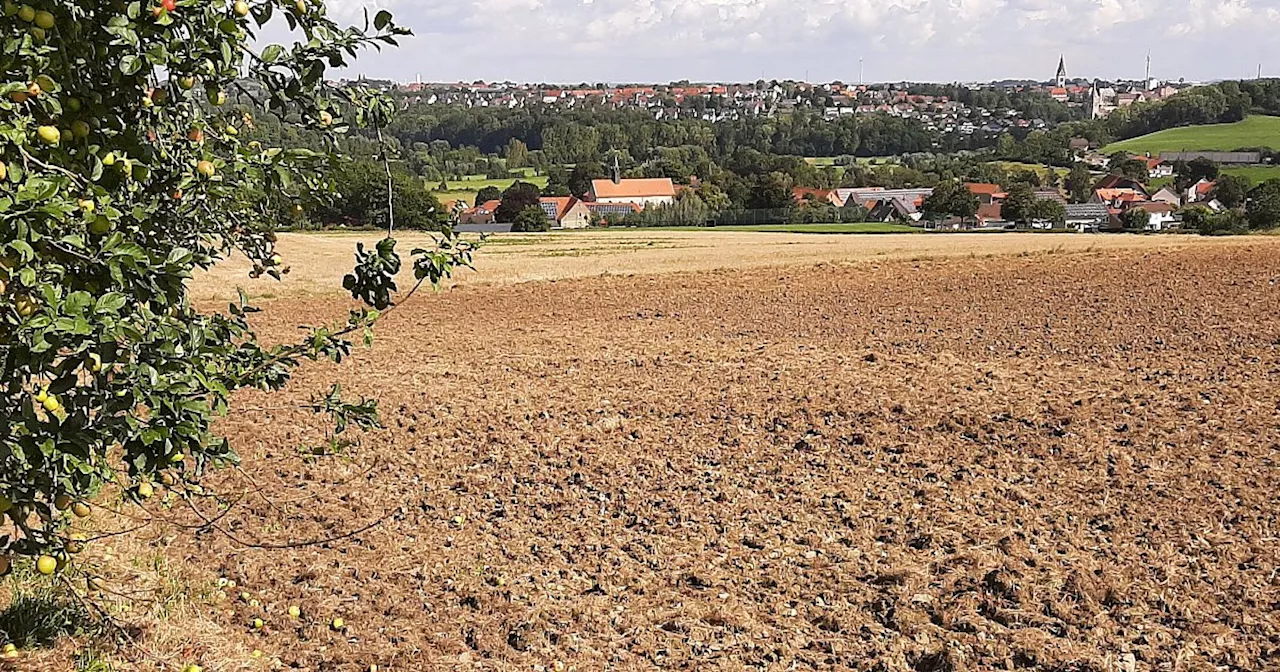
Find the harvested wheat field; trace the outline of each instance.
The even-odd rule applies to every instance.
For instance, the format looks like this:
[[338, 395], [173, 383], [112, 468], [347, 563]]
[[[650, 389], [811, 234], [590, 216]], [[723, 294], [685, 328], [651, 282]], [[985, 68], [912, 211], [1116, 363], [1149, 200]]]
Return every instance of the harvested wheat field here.
[[[154, 524], [111, 549], [134, 560], [108, 576], [122, 584], [181, 583], [180, 597], [121, 615], [141, 628], [131, 670], [199, 661], [206, 670], [436, 670], [768, 669], [1153, 671], [1266, 670], [1280, 665], [1280, 240], [1253, 239], [1161, 250], [1097, 249], [1090, 252], [760, 268], [460, 287], [415, 300], [387, 316], [374, 346], [341, 365], [309, 367], [284, 399], [246, 393], [221, 428], [244, 455], [244, 472], [222, 472], [207, 484], [237, 503], [225, 512], [203, 499], [204, 523], [183, 506], [153, 512], [196, 528]], [[306, 456], [326, 440], [315, 417], [286, 407], [334, 383], [381, 401], [385, 426], [334, 455]], [[261, 326], [273, 338], [292, 338], [295, 325], [343, 315], [350, 304], [337, 297], [274, 301]], [[294, 544], [358, 532], [324, 544]]]
[[[1103, 251], [1198, 248], [1241, 245], [1242, 239], [1227, 237], [1214, 238], [1180, 235], [931, 234], [830, 235], [783, 233], [623, 229], [569, 231], [534, 234], [494, 234], [477, 259], [477, 271], [460, 273], [454, 281], [464, 284], [495, 284], [617, 275], [643, 275], [708, 270], [898, 260], [918, 261], [956, 257], [982, 258], [1018, 254], [1067, 253]], [[371, 247], [380, 237], [380, 233], [311, 235], [281, 234], [279, 249], [296, 271], [284, 286], [266, 277], [255, 281], [247, 278], [251, 266], [242, 257], [233, 259], [200, 278], [194, 289], [196, 299], [224, 301], [235, 297], [235, 287], [243, 287], [252, 297], [269, 299], [284, 296], [326, 296], [340, 290], [342, 276], [350, 270], [357, 241]], [[402, 254], [432, 242], [424, 233], [398, 232]], [[407, 268], [402, 275], [403, 284], [409, 284], [410, 274]]]

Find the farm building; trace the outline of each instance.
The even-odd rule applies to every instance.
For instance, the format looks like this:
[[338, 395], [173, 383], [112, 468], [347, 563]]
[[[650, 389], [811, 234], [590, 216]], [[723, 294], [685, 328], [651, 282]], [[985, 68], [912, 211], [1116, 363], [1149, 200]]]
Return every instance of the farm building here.
[[643, 206], [654, 204], [669, 204], [674, 202], [675, 186], [670, 178], [644, 178], [642, 179], [593, 179], [588, 200], [592, 202], [604, 204], [626, 204], [633, 203]]
[[491, 200], [473, 207], [463, 210], [459, 217], [459, 223], [466, 225], [491, 224], [495, 222], [495, 214], [497, 209], [501, 202], [500, 200]]
[[1262, 162], [1261, 152], [1227, 152], [1205, 151], [1193, 151], [1191, 152], [1163, 152], [1159, 155], [1161, 160], [1171, 163], [1178, 161], [1184, 161], [1188, 162], [1200, 158], [1207, 159], [1215, 163], [1226, 165], [1256, 165]]
[[555, 228], [575, 229], [589, 227], [591, 222], [591, 211], [584, 202], [574, 197], [544, 197], [540, 199], [540, 204]]
[[1067, 204], [1066, 209], [1066, 215], [1065, 222], [1067, 227], [1083, 231], [1096, 229], [1107, 224], [1111, 217], [1110, 212], [1106, 204], [1098, 203], [1085, 203], [1083, 204]]

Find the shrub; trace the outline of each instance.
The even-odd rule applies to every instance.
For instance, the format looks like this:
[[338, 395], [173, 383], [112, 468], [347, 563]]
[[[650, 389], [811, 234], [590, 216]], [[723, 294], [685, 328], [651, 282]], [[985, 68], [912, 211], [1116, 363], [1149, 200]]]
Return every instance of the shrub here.
[[529, 205], [520, 210], [514, 219], [512, 231], [517, 232], [537, 232], [548, 231], [550, 227], [550, 221], [545, 211], [539, 205]]

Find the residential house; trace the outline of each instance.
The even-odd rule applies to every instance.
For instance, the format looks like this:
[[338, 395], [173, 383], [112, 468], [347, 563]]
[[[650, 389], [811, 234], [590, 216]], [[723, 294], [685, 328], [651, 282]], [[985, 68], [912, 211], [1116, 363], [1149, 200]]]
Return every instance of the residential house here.
[[996, 203], [1003, 200], [1007, 195], [998, 184], [982, 183], [966, 183], [965, 185], [972, 193], [978, 197], [981, 204], [986, 205]]
[[796, 187], [792, 189], [793, 197], [797, 203], [802, 203], [806, 200], [814, 200], [818, 202], [840, 207], [844, 205], [845, 201], [840, 200], [839, 196], [835, 190], [816, 189], [804, 187]]
[[922, 216], [915, 203], [899, 196], [898, 198], [889, 198], [876, 200], [865, 205], [869, 213], [867, 217], [868, 221], [879, 222], [918, 222]]
[[977, 223], [979, 228], [989, 228], [1002, 227], [1009, 222], [1002, 217], [1002, 204], [993, 202], [981, 205], [976, 214]]
[[1050, 187], [1043, 187], [1034, 189], [1034, 196], [1035, 200], [1049, 200], [1057, 202], [1063, 205], [1067, 205], [1067, 200], [1059, 189]]
[[1153, 202], [1132, 203], [1128, 209], [1139, 209], [1144, 210], [1150, 214], [1148, 223], [1144, 229], [1148, 231], [1161, 231], [1172, 227], [1175, 221], [1174, 211], [1175, 207], [1167, 203]]
[[1120, 188], [1104, 189], [1100, 188], [1095, 190], [1090, 202], [1102, 204], [1114, 209], [1123, 210], [1130, 204], [1149, 200], [1145, 194], [1132, 189]]
[[1208, 201], [1213, 191], [1216, 186], [1216, 182], [1214, 182], [1203, 178], [1187, 188], [1183, 195], [1183, 203], [1196, 203]]
[[1141, 193], [1144, 197], [1148, 195], [1146, 187], [1140, 182], [1131, 178], [1117, 175], [1107, 175], [1096, 185], [1095, 189], [1129, 189]]
[[1160, 189], [1150, 196], [1150, 200], [1154, 202], [1160, 202], [1169, 204], [1176, 207], [1181, 205], [1182, 199], [1176, 190], [1168, 186]]
[[1067, 227], [1083, 232], [1097, 230], [1102, 227], [1110, 220], [1111, 216], [1109, 209], [1106, 205], [1099, 203], [1087, 203], [1083, 204], [1067, 204], [1065, 222]]
[[1173, 163], [1159, 158], [1147, 158], [1146, 160], [1148, 166], [1149, 176], [1150, 179], [1157, 179], [1171, 177], [1174, 175]]
[[491, 224], [495, 222], [495, 214], [497, 209], [501, 202], [500, 200], [491, 200], [474, 207], [463, 210], [459, 217], [459, 223], [464, 225], [479, 224]]
[[584, 202], [572, 196], [566, 197], [544, 197], [540, 199], [540, 205], [546, 213], [554, 228], [571, 229], [588, 228], [591, 224], [591, 212]]
[[643, 207], [652, 204], [669, 204], [674, 202], [675, 186], [670, 178], [641, 178], [637, 179], [593, 179], [588, 198], [590, 202], [605, 204], [637, 204]]
[[1084, 154], [1081, 161], [1090, 167], [1102, 170], [1109, 168], [1110, 162], [1110, 158], [1096, 151], [1091, 151]]
[[870, 209], [878, 200], [893, 199], [900, 198], [914, 204], [918, 208], [920, 203], [932, 193], [932, 188], [888, 189], [881, 187], [866, 187], [862, 188], [841, 188], [835, 190], [837, 198], [847, 204], [852, 200], [854, 204], [861, 203]]

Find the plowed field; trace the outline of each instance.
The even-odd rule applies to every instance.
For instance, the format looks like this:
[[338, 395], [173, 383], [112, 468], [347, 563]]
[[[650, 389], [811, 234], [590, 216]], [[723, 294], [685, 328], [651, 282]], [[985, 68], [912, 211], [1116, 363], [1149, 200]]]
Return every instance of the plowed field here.
[[[168, 625], [152, 626], [157, 647], [176, 660], [205, 660], [205, 669], [266, 669], [274, 657], [288, 670], [544, 669], [1173, 670], [1262, 670], [1280, 667], [1280, 246], [1261, 240], [1228, 246], [755, 269], [463, 287], [417, 300], [386, 317], [374, 346], [341, 365], [309, 367], [284, 399], [247, 393], [221, 428], [243, 452], [246, 468], [214, 477], [213, 489], [245, 495], [209, 530], [150, 528], [145, 534], [207, 594], [218, 577], [237, 581], [226, 600], [197, 601]], [[334, 383], [380, 400], [386, 429], [365, 435], [338, 455], [303, 457], [325, 437], [314, 416], [285, 408]], [[342, 299], [277, 300], [262, 330], [273, 338], [292, 338], [294, 325], [346, 314]], [[328, 543], [290, 548], [252, 548], [328, 538], [373, 524], [371, 529]], [[283, 613], [291, 603], [303, 607], [297, 621]], [[266, 610], [236, 598], [243, 589]]]

